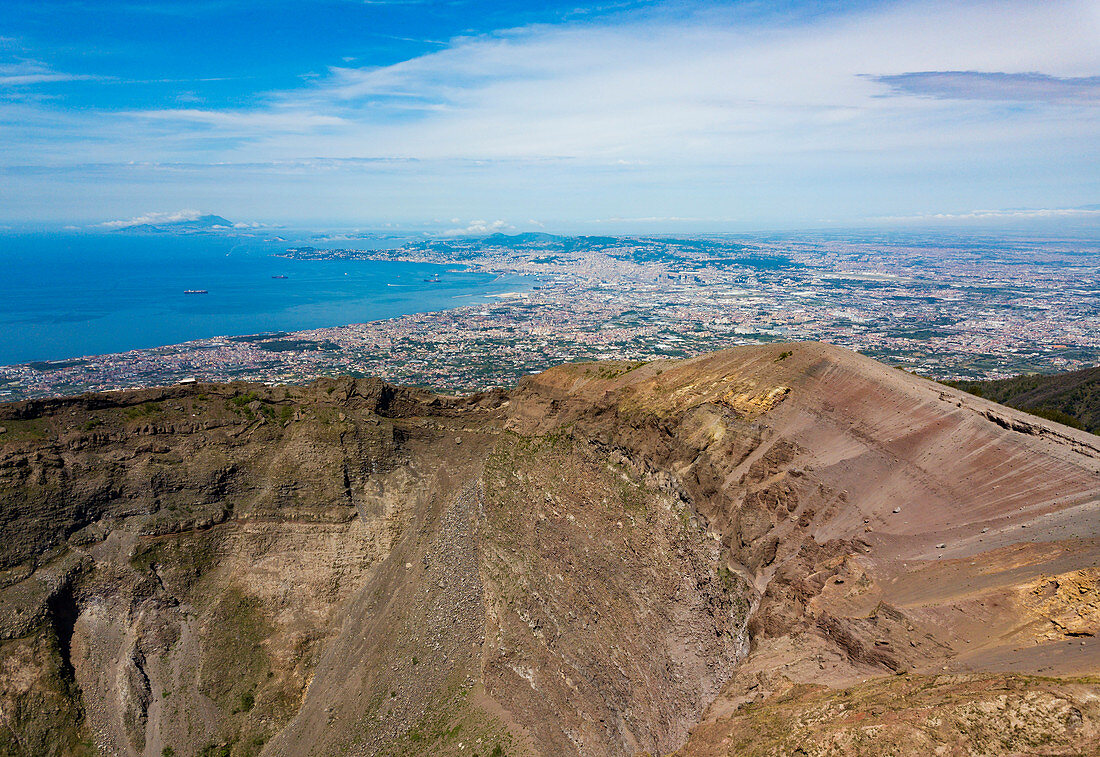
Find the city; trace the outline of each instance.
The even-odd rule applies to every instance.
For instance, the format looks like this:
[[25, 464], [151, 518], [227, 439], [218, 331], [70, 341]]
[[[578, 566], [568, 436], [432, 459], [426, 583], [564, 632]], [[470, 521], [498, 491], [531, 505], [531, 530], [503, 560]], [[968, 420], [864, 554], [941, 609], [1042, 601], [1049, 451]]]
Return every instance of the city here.
[[324, 375], [375, 375], [392, 382], [459, 394], [514, 384], [522, 376], [560, 363], [603, 359], [652, 360], [690, 356], [738, 344], [809, 340], [827, 341], [934, 379], [987, 378], [1073, 369], [1100, 363], [1100, 245], [1091, 242], [1030, 240], [990, 244], [978, 239], [697, 238], [559, 237], [544, 234], [496, 235], [487, 238], [424, 241], [389, 250], [290, 248], [282, 255], [299, 259], [406, 260], [526, 277], [529, 285], [481, 303], [381, 321], [290, 333], [228, 336], [118, 354], [0, 367], [0, 401], [180, 382], [184, 378], [215, 381], [241, 380], [277, 384], [300, 383]]

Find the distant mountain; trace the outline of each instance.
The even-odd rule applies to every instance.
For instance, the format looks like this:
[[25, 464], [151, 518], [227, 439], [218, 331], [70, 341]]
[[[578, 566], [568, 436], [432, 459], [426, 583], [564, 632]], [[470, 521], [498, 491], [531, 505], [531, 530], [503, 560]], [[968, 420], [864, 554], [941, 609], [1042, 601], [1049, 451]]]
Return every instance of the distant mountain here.
[[1037, 374], [1019, 376], [1007, 379], [987, 381], [958, 381], [945, 383], [975, 395], [1017, 408], [1041, 417], [1085, 430], [1100, 435], [1100, 366], [1076, 371], [1045, 375]]
[[552, 234], [540, 232], [526, 232], [513, 235], [509, 235], [501, 233], [495, 233], [485, 238], [485, 242], [496, 245], [505, 246], [520, 246], [531, 243], [538, 242], [548, 242], [560, 240], [563, 238]]
[[143, 221], [136, 219], [134, 223], [119, 225], [115, 230], [122, 232], [155, 233], [205, 233], [222, 230], [229, 230], [234, 228], [234, 223], [220, 216], [212, 214], [206, 214], [191, 218], [171, 219]]

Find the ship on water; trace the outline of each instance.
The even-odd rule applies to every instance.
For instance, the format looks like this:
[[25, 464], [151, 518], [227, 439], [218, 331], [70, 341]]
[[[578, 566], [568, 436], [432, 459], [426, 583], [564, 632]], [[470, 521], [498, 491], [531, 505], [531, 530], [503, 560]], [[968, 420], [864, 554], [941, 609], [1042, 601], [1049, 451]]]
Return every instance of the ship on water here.
[[201, 289], [187, 289], [189, 290], [184, 290], [184, 294], [207, 294], [209, 290]]
[[285, 275], [272, 275], [271, 278], [274, 279], [286, 279], [289, 277]]

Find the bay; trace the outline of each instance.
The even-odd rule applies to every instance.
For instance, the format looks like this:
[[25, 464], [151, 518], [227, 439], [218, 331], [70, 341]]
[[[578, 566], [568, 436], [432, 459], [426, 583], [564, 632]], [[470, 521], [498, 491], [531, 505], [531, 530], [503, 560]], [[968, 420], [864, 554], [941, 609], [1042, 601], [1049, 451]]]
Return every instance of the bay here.
[[[275, 256], [296, 243], [210, 235], [41, 233], [0, 235], [0, 364], [65, 359], [167, 345], [202, 338], [331, 327], [485, 302], [488, 295], [530, 288], [522, 276], [501, 276], [429, 264], [381, 261], [298, 261]], [[206, 290], [206, 294], [186, 294], [185, 290]]]

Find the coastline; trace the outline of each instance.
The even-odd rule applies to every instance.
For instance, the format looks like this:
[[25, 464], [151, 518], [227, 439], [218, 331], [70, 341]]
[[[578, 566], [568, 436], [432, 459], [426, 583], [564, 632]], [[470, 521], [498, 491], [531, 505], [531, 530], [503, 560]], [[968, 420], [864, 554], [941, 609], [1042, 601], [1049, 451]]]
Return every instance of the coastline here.
[[242, 240], [236, 237], [114, 236], [102, 234], [0, 236], [0, 261], [8, 273], [0, 287], [0, 363], [5, 366], [98, 358], [108, 355], [232, 336], [245, 336], [277, 331], [294, 332], [368, 322], [484, 301], [488, 294], [526, 289], [532, 284], [517, 276], [477, 271], [425, 261], [296, 261], [275, 256], [287, 243], [268, 240]]
[[963, 380], [1001, 378], [1022, 373], [1072, 370], [1100, 363], [1100, 334], [1090, 327], [1100, 315], [1100, 299], [1083, 288], [1100, 275], [1100, 244], [1082, 251], [1079, 245], [1032, 242], [989, 252], [989, 245], [947, 242], [911, 248], [861, 241], [694, 241], [612, 238], [539, 240], [523, 245], [467, 240], [380, 251], [317, 251], [341, 270], [355, 260], [424, 263], [479, 271], [498, 283], [513, 275], [529, 277], [526, 292], [510, 284], [472, 299], [461, 294], [448, 299], [449, 307], [337, 326], [203, 338], [156, 347], [50, 363], [0, 366], [0, 401], [80, 393], [84, 391], [169, 384], [188, 377], [213, 381], [247, 380], [273, 384], [299, 383], [336, 374], [374, 375], [395, 383], [455, 393], [513, 384], [524, 375], [570, 361], [681, 358], [739, 344], [813, 340], [833, 343], [930, 378]]

